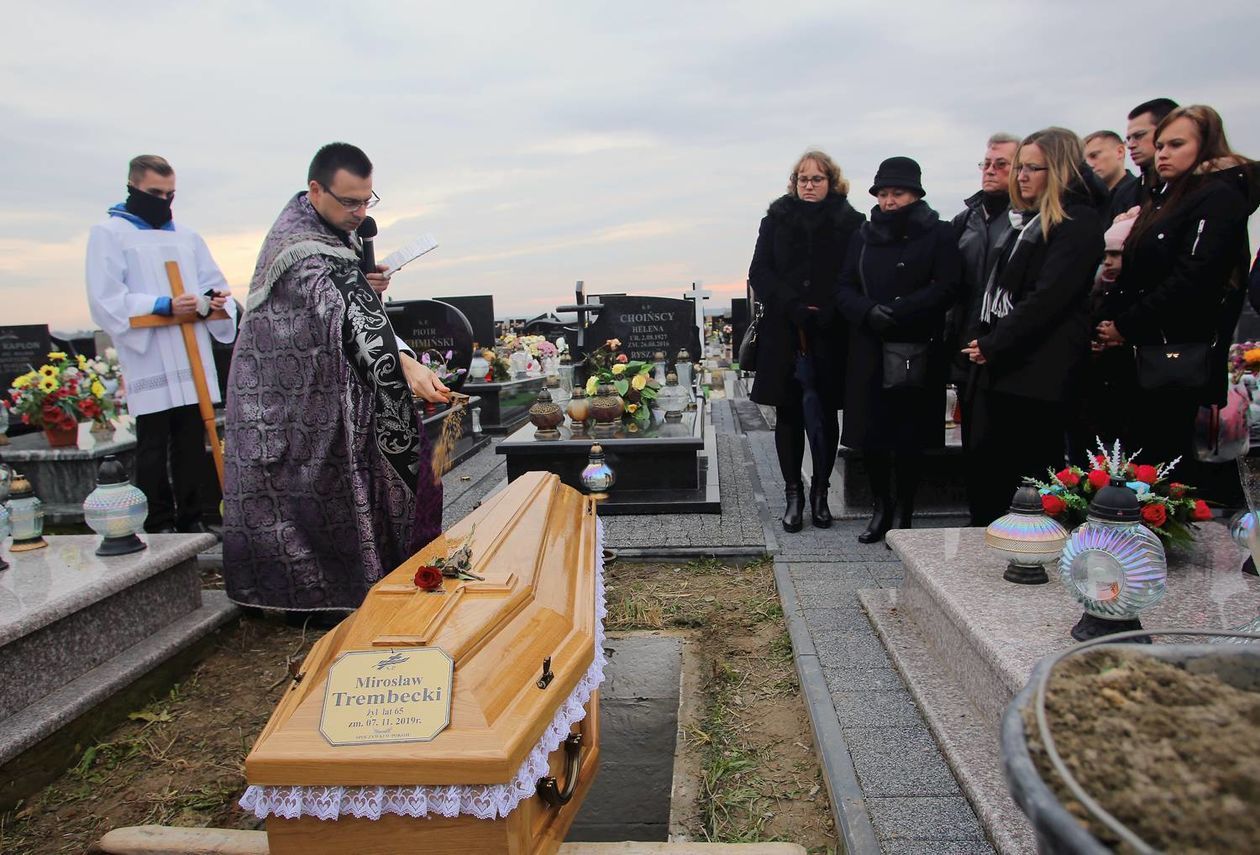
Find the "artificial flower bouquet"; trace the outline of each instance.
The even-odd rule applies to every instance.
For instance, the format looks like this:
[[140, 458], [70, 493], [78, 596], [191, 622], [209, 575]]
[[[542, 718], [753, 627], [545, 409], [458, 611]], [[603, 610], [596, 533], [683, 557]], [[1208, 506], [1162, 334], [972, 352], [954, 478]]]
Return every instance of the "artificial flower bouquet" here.
[[637, 419], [646, 419], [650, 414], [650, 403], [655, 399], [662, 384], [651, 377], [652, 363], [630, 360], [625, 353], [618, 353], [621, 343], [619, 339], [608, 340], [598, 348], [587, 355], [585, 362], [589, 372], [586, 384], [586, 394], [594, 396], [600, 384], [610, 384], [625, 402], [625, 412]]
[[93, 369], [90, 361], [81, 355], [72, 361], [64, 352], [54, 351], [49, 353], [45, 364], [14, 379], [12, 386], [8, 391], [12, 412], [18, 415], [24, 424], [55, 430], [75, 430], [80, 421], [89, 420], [99, 426], [108, 426], [113, 412], [113, 402], [102, 379]]
[[1195, 488], [1171, 479], [1170, 475], [1180, 459], [1155, 465], [1136, 463], [1137, 455], [1126, 456], [1117, 441], [1110, 453], [1099, 440], [1099, 453], [1093, 456], [1089, 471], [1074, 465], [1057, 472], [1048, 469], [1049, 480], [1025, 479], [1039, 489], [1044, 511], [1070, 529], [1084, 522], [1089, 505], [1097, 491], [1108, 485], [1113, 473], [1125, 479], [1126, 485], [1137, 493], [1141, 509], [1141, 521], [1167, 544], [1189, 543], [1194, 540], [1195, 523], [1211, 519], [1212, 514], [1206, 502], [1193, 496]]

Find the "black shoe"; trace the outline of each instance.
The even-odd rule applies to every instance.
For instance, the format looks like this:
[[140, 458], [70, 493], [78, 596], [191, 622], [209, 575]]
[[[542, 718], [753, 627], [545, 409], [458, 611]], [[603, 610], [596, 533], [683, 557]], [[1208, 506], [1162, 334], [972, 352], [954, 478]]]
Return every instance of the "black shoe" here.
[[912, 528], [913, 509], [913, 504], [905, 502], [898, 501], [893, 514], [892, 525], [892, 529], [908, 529]]
[[786, 508], [782, 520], [782, 524], [784, 531], [792, 533], [798, 532], [803, 528], [804, 494], [803, 486], [800, 482], [793, 484], [789, 483], [785, 485]]
[[857, 540], [864, 544], [876, 543], [882, 540], [892, 525], [892, 503], [886, 498], [880, 497], [875, 499], [872, 519], [865, 530], [858, 535]]
[[810, 500], [811, 518], [814, 526], [818, 528], [829, 528], [832, 523], [833, 519], [827, 503], [829, 483], [815, 481], [811, 483]]

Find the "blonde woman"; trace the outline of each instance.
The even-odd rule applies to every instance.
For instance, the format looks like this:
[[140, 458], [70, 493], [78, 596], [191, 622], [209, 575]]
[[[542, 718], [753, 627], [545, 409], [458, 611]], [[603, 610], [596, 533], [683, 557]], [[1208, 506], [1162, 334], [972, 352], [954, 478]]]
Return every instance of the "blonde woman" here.
[[807, 354], [823, 410], [823, 424], [809, 424], [813, 477], [810, 490], [812, 523], [818, 527], [828, 527], [832, 520], [827, 503], [827, 491], [839, 441], [837, 412], [841, 405], [847, 339], [845, 322], [836, 315], [834, 304], [837, 282], [851, 238], [866, 219], [847, 202], [848, 182], [835, 162], [822, 151], [812, 150], [800, 156], [789, 174], [786, 194], [773, 201], [762, 221], [749, 273], [749, 284], [763, 306], [754, 383], [750, 396], [755, 402], [776, 407], [775, 444], [785, 484], [786, 509], [781, 522], [785, 531], [796, 532], [803, 527], [804, 493], [802, 466], [806, 434], [804, 390], [797, 378], [798, 352]]
[[972, 420], [967, 451], [971, 461], [966, 468], [974, 490], [973, 525], [986, 525], [1006, 511], [1013, 493], [1025, 476], [1044, 477], [1048, 467], [1058, 470], [1063, 466], [1068, 403], [1080, 394], [1079, 381], [1090, 351], [1088, 298], [1095, 271], [1103, 256], [1103, 224], [1097, 212], [1106, 194], [1084, 162], [1082, 144], [1074, 132], [1053, 126], [1027, 136], [1018, 148], [1009, 181], [1015, 230], [999, 252], [999, 261], [987, 284], [975, 333], [962, 351], [974, 365]]

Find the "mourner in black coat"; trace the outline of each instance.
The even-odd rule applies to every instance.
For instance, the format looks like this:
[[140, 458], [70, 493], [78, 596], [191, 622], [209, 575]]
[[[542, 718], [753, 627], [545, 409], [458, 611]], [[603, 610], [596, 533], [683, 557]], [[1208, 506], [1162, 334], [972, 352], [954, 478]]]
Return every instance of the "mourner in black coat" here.
[[[945, 314], [953, 302], [962, 272], [955, 230], [923, 201], [918, 165], [907, 157], [885, 159], [871, 189], [881, 200], [850, 245], [835, 305], [850, 324], [845, 387], [842, 444], [862, 451], [875, 507], [870, 525], [859, 537], [864, 543], [879, 540], [890, 527], [910, 528], [923, 451], [944, 445], [944, 391], [949, 361], [943, 345]], [[887, 389], [894, 381], [885, 368], [899, 368], [901, 360], [921, 363], [921, 374], [906, 385]], [[915, 343], [921, 347], [890, 348], [890, 344]], [[895, 505], [892, 488], [895, 473]]]
[[[751, 398], [758, 403], [776, 406], [776, 446], [789, 506], [782, 522], [786, 531], [800, 530], [803, 511], [803, 478], [801, 470], [806, 435], [802, 402], [804, 393], [795, 375], [797, 357], [803, 341], [812, 361], [824, 413], [821, 448], [810, 443], [814, 477], [811, 483], [811, 515], [816, 526], [827, 527], [832, 519], [825, 499], [840, 437], [835, 413], [841, 405], [846, 339], [845, 323], [835, 315], [834, 298], [839, 273], [851, 238], [864, 219], [846, 200], [847, 183], [834, 163], [821, 152], [810, 152], [800, 160], [790, 179], [792, 191], [773, 202], [762, 220], [749, 273], [750, 286], [764, 309], [758, 324], [758, 349]], [[798, 178], [815, 178], [822, 176], [828, 183], [797, 184]]]
[[1020, 183], [1033, 176], [1044, 185], [1046, 169], [1056, 170], [1062, 219], [1045, 231], [1053, 186], [1025, 211], [1017, 212], [1020, 221], [1002, 253], [982, 305], [980, 323], [966, 351], [977, 367], [973, 381], [972, 424], [969, 433], [967, 475], [971, 480], [972, 526], [985, 526], [1006, 512], [1013, 494], [1025, 477], [1045, 478], [1048, 470], [1063, 467], [1070, 400], [1079, 392], [1080, 377], [1089, 354], [1090, 332], [1088, 302], [1094, 276], [1103, 254], [1103, 224], [1098, 212], [1097, 184], [1081, 178], [1087, 172], [1078, 138], [1069, 131], [1052, 127], [1026, 138], [1017, 156]]

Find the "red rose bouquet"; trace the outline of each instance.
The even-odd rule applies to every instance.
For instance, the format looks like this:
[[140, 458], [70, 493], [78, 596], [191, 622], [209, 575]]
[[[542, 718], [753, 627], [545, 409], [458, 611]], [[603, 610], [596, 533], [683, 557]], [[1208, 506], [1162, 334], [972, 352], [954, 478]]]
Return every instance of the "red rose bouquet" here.
[[107, 426], [113, 413], [113, 401], [101, 378], [92, 368], [92, 363], [81, 355], [72, 360], [64, 352], [54, 351], [48, 354], [48, 362], [14, 379], [8, 392], [9, 406], [12, 412], [20, 417], [22, 423], [40, 427], [75, 429], [80, 421], [91, 421], [98, 425]]
[[1093, 456], [1089, 471], [1077, 466], [1070, 466], [1057, 472], [1048, 469], [1048, 481], [1026, 478], [1026, 482], [1038, 488], [1044, 511], [1070, 529], [1084, 522], [1090, 503], [1097, 492], [1108, 484], [1113, 474], [1120, 475], [1137, 494], [1141, 509], [1141, 522], [1158, 535], [1165, 544], [1188, 543], [1194, 539], [1195, 523], [1211, 519], [1211, 510], [1204, 501], [1193, 497], [1194, 488], [1169, 478], [1180, 459], [1154, 465], [1136, 462], [1136, 456], [1126, 456], [1117, 441], [1110, 453], [1099, 440], [1099, 453]]

